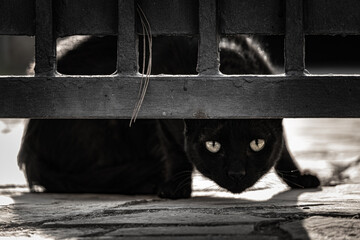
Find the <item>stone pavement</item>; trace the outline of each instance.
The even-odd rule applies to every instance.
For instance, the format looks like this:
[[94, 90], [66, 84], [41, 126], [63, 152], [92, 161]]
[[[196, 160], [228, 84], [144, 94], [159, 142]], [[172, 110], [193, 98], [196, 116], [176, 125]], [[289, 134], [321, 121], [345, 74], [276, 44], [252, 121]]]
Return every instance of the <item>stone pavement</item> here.
[[272, 188], [256, 188], [241, 194], [235, 195], [220, 191], [196, 191], [193, 198], [184, 200], [165, 200], [152, 196], [130, 196], [87, 194], [38, 194], [24, 193], [24, 189], [18, 188], [2, 188], [0, 200], [0, 237], [14, 237], [44, 239], [59, 238], [98, 238], [173, 239], [360, 239], [360, 184], [344, 184], [311, 190], [289, 190], [281, 183], [275, 183]]
[[[148, 239], [360, 239], [360, 145], [360, 120], [339, 120], [339, 125], [333, 124], [327, 125], [328, 122], [310, 120], [311, 124], [306, 124], [291, 128], [288, 133], [290, 147], [301, 166], [310, 169], [322, 178], [323, 185], [320, 189], [296, 190], [289, 190], [272, 171], [249, 190], [240, 194], [231, 194], [218, 187], [210, 181], [202, 178], [199, 173], [194, 175], [193, 198], [184, 200], [168, 200], [160, 199], [155, 196], [131, 196], [91, 194], [31, 194], [25, 187], [13, 186], [0, 186], [0, 239], [15, 238], [29, 239], [91, 238]], [[326, 127], [332, 130], [326, 134], [318, 129]], [[292, 125], [291, 120], [285, 124]]]

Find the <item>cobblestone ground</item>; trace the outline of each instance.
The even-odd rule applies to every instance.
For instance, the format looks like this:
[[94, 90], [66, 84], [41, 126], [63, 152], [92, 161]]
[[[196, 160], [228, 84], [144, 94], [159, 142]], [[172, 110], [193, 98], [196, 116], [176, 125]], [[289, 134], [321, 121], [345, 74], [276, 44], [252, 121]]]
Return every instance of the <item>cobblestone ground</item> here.
[[221, 189], [209, 180], [204, 179], [198, 174], [194, 175], [194, 191], [192, 199], [172, 201], [160, 199], [155, 196], [132, 196], [89, 194], [30, 194], [25, 187], [4, 185], [0, 187], [0, 238], [14, 237], [44, 239], [55, 238], [87, 238], [178, 239], [360, 239], [360, 160], [360, 120], [289, 120], [285, 122], [288, 134], [290, 148], [302, 166], [315, 172], [321, 177], [323, 184], [322, 188], [307, 190], [289, 190], [272, 171], [252, 188], [241, 194], [231, 194]]

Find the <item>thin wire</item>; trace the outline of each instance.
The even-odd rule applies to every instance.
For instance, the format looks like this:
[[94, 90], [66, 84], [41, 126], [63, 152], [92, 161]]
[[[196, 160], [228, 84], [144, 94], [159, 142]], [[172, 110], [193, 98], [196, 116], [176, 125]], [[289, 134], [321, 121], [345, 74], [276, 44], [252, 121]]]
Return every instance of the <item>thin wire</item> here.
[[[143, 64], [142, 77], [139, 90], [139, 98], [137, 103], [135, 106], [130, 122], [129, 126], [131, 127], [133, 122], [134, 124], [136, 120], [141, 107], [145, 97], [150, 80], [151, 71], [152, 67], [152, 34], [150, 25], [143, 11], [139, 5], [137, 7], [137, 11], [139, 14], [143, 30], [144, 39], [143, 48], [144, 49], [143, 54]], [[146, 52], [145, 36], [147, 37], [148, 43], [149, 54], [147, 71], [146, 72], [145, 78], [144, 79], [145, 59], [146, 59], [145, 54], [146, 56], [145, 50]]]

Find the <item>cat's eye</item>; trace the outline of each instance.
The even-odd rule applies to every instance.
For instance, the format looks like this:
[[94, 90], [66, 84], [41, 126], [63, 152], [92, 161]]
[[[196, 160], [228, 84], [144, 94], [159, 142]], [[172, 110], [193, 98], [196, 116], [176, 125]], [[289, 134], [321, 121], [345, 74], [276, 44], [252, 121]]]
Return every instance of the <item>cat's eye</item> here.
[[217, 153], [220, 149], [221, 148], [221, 144], [219, 142], [215, 141], [206, 141], [205, 145], [208, 151], [209, 151], [213, 153]]
[[265, 144], [265, 140], [263, 139], [255, 139], [250, 142], [250, 147], [253, 151], [257, 152], [262, 150], [264, 148]]

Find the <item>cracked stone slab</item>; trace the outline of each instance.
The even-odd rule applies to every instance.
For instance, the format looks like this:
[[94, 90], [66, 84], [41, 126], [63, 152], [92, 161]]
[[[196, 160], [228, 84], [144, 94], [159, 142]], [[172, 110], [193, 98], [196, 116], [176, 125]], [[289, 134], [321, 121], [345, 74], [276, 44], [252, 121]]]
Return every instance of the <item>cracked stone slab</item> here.
[[63, 238], [61, 239], [67, 238], [80, 237], [89, 235], [93, 235], [101, 233], [106, 234], [110, 230], [105, 230], [101, 228], [74, 228], [62, 229], [56, 228], [44, 229], [34, 228], [22, 227], [17, 228], [11, 228], [7, 230], [2, 229], [0, 232], [0, 239], [5, 239], [9, 238], [14, 239], [35, 239], [39, 240], [44, 239], [58, 239]]
[[231, 225], [229, 226], [201, 227], [182, 226], [178, 227], [160, 227], [138, 228], [121, 228], [117, 227], [105, 228], [91, 228], [87, 227], [81, 228], [49, 228], [37, 229], [33, 228], [29, 229], [25, 227], [0, 232], [0, 238], [4, 237], [8, 237], [20, 239], [65, 239], [70, 238], [93, 239], [146, 239], [167, 239], [171, 238], [172, 239], [229, 239], [260, 240], [278, 240], [278, 236], [251, 234], [254, 229], [252, 225]]
[[[360, 184], [342, 184], [344, 185], [339, 185], [332, 187], [322, 187], [321, 190], [322, 191], [305, 192], [300, 195], [299, 194], [298, 201], [322, 201], [320, 202], [327, 201], [335, 202], [356, 201], [360, 201]], [[360, 167], [359, 170], [360, 172]]]
[[122, 228], [104, 235], [106, 236], [194, 236], [201, 235], [205, 236], [216, 235], [224, 235], [222, 236], [231, 235], [247, 235], [254, 231], [253, 225], [230, 225], [226, 226], [210, 226], [212, 227], [206, 226], [184, 226], [154, 227], [132, 228]]
[[293, 239], [312, 239], [316, 240], [329, 239], [360, 239], [360, 219], [338, 218], [334, 217], [330, 217], [314, 216], [303, 220], [287, 223], [281, 224], [281, 229], [285, 230], [286, 232], [290, 233]]
[[147, 212], [141, 212], [133, 211], [125, 212], [113, 210], [111, 215], [102, 217], [94, 216], [96, 217], [86, 216], [87, 217], [66, 221], [57, 221], [44, 223], [45, 226], [56, 226], [60, 227], [65, 226], [98, 225], [123, 225], [128, 224], [148, 226], [149, 225], [160, 225], [164, 224], [173, 225], [208, 225], [241, 224], [248, 224], [272, 220], [283, 220], [278, 218], [265, 218], [251, 215], [244, 212], [237, 212], [225, 211], [221, 209], [196, 209], [192, 208], [190, 209], [174, 209], [154, 210], [148, 209]]
[[22, 224], [31, 223], [34, 225], [48, 221], [52, 221], [58, 219], [68, 220], [78, 216], [93, 216], [102, 215], [104, 210], [123, 206], [125, 207], [150, 202], [152, 201], [151, 196], [130, 196], [98, 194], [39, 194], [25, 193], [21, 195], [9, 196], [3, 196], [6, 201], [6, 204], [0, 205], [0, 224]]
[[[271, 236], [251, 235], [226, 235], [228, 236], [219, 235], [211, 236], [213, 235], [198, 236], [194, 236], [190, 235], [192, 236], [161, 236], [161, 239], [182, 240], [232, 240], [236, 239], [247, 240], [278, 240], [279, 238], [275, 236]], [[126, 239], [147, 240], [158, 240], [160, 236], [145, 236], [141, 237], [135, 236], [137, 237], [132, 238], [128, 236], [116, 236], [115, 238], [118, 239]], [[115, 236], [103, 236], [101, 237], [94, 237], [94, 239], [103, 239], [105, 240], [110, 239], [114, 239], [114, 237]], [[84, 239], [89, 239], [85, 237], [83, 237], [81, 238]], [[93, 237], [89, 237], [90, 240]]]

